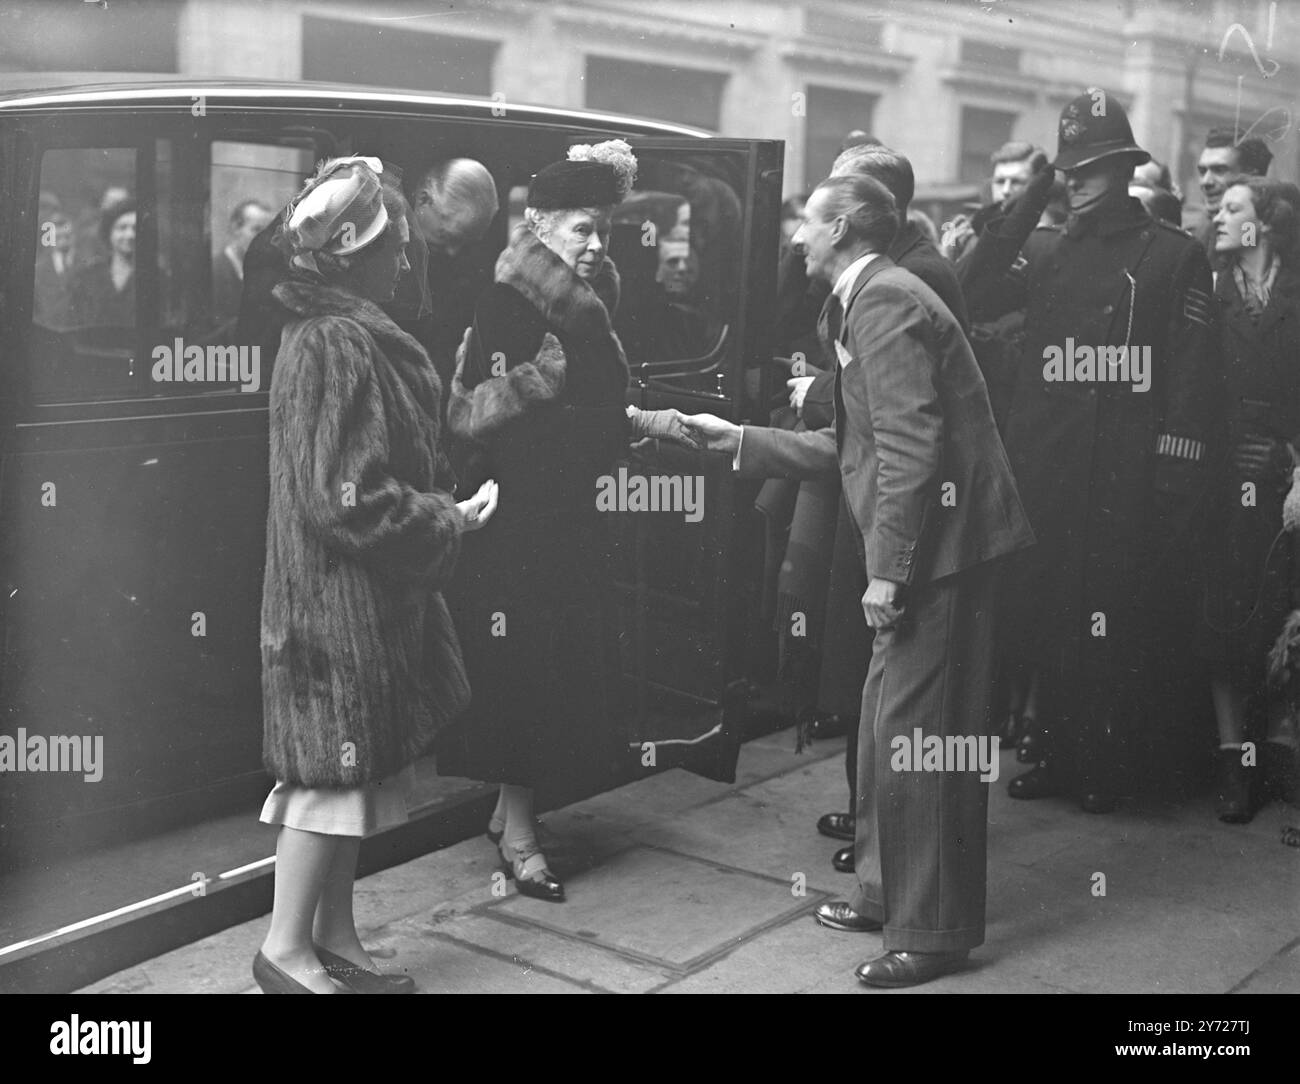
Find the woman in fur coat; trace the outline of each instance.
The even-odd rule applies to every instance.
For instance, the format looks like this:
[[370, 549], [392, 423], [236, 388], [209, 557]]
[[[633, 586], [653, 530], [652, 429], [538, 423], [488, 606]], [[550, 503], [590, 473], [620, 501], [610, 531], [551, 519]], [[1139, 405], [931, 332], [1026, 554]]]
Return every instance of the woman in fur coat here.
[[456, 562], [462, 533], [487, 523], [495, 507], [495, 486], [488, 482], [473, 499], [458, 504], [447, 492], [452, 482], [437, 449], [440, 385], [427, 353], [380, 310], [406, 266], [407, 218], [400, 190], [381, 183], [379, 160], [352, 158], [327, 162], [285, 213], [281, 242], [292, 257], [293, 274], [273, 292], [288, 314], [270, 388], [270, 494], [261, 635], [264, 708], [264, 764], [277, 780], [260, 819], [282, 826], [278, 841], [274, 903], [270, 929], [254, 964], [254, 977], [265, 992], [336, 993], [335, 978], [357, 993], [406, 993], [414, 988], [408, 976], [381, 976], [357, 937], [352, 912], [353, 881], [361, 836], [406, 819], [405, 790], [411, 763], [431, 746], [436, 732], [469, 702], [469, 690], [456, 637], [441, 592]]
[[565, 894], [537, 844], [533, 823], [534, 787], [571, 795], [572, 783], [606, 774], [624, 747], [615, 702], [619, 669], [604, 520], [596, 505], [597, 479], [611, 472], [633, 436], [681, 434], [676, 412], [641, 412], [624, 406], [629, 373], [622, 346], [610, 323], [620, 293], [618, 273], [606, 253], [613, 208], [627, 196], [635, 174], [635, 161], [626, 142], [616, 141], [570, 150], [570, 158], [539, 171], [530, 188], [525, 221], [497, 261], [494, 284], [480, 299], [460, 353], [448, 403], [448, 428], [468, 459], [477, 459], [500, 484], [503, 507], [457, 575], [457, 619], [475, 697], [468, 713], [439, 745], [439, 771], [503, 784], [488, 835], [500, 848], [504, 868], [524, 894], [559, 903]]
[[[1300, 598], [1300, 567], [1290, 534], [1283, 534], [1283, 500], [1300, 447], [1300, 190], [1290, 183], [1243, 177], [1226, 188], [1215, 220], [1217, 252], [1222, 258], [1215, 285], [1222, 334], [1228, 450], [1217, 481], [1217, 505], [1207, 525], [1205, 602], [1198, 654], [1209, 662], [1220, 745], [1216, 765], [1216, 811], [1220, 819], [1234, 824], [1250, 821], [1264, 792], [1294, 798], [1296, 770], [1296, 733], [1289, 711], [1266, 691], [1266, 656]], [[1243, 765], [1243, 741], [1256, 742], [1258, 773]], [[1262, 775], [1262, 789], [1250, 786], [1254, 775]]]

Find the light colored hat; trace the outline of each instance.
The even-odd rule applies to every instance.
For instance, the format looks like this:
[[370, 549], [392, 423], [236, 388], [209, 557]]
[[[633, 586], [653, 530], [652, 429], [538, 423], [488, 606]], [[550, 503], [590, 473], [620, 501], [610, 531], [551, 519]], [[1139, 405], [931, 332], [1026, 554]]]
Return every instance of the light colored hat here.
[[382, 161], [372, 157], [350, 157], [330, 160], [324, 163], [299, 196], [286, 211], [284, 233], [293, 253], [291, 262], [298, 267], [318, 271], [313, 255], [318, 252], [346, 255], [360, 251], [380, 236], [388, 224], [389, 216], [383, 202], [380, 175], [383, 171]]

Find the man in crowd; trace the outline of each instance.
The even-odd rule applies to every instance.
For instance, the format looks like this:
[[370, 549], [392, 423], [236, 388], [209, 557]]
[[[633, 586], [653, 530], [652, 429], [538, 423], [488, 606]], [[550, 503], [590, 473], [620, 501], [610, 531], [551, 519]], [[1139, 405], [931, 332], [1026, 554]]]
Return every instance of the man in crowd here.
[[946, 257], [955, 262], [959, 261], [981, 233], [985, 222], [997, 212], [1006, 210], [1028, 187], [1033, 176], [1040, 171], [1047, 159], [1046, 152], [1032, 143], [1021, 141], [1012, 141], [1006, 143], [989, 157], [994, 171], [990, 183], [992, 202], [979, 210], [973, 216], [959, 215], [945, 232], [941, 240], [940, 249]]
[[687, 421], [698, 442], [731, 455], [742, 476], [814, 477], [838, 463], [857, 548], [868, 582], [861, 604], [875, 635], [859, 723], [856, 869], [861, 887], [855, 899], [820, 906], [818, 922], [844, 932], [884, 931], [885, 953], [855, 972], [869, 986], [897, 987], [925, 982], [957, 969], [984, 937], [987, 791], [977, 771], [958, 770], [950, 763], [929, 772], [896, 769], [899, 738], [910, 743], [918, 732], [955, 738], [988, 734], [995, 559], [1032, 543], [974, 357], [957, 319], [934, 291], [887, 256], [900, 220], [895, 201], [884, 185], [867, 174], [830, 177], [811, 193], [794, 243], [805, 255], [808, 273], [834, 285], [823, 311], [823, 338], [836, 363], [834, 427], [807, 432], [737, 426], [706, 414]]
[[427, 348], [445, 388], [449, 388], [455, 367], [455, 352], [472, 317], [474, 302], [491, 281], [495, 255], [476, 251], [473, 245], [485, 236], [500, 207], [494, 178], [483, 164], [470, 158], [455, 158], [437, 163], [423, 173], [409, 192], [413, 217], [412, 228], [428, 251], [423, 261], [411, 258], [413, 273], [399, 283], [389, 313]]
[[1006, 427], [1006, 446], [1038, 545], [1018, 560], [1003, 614], [1009, 651], [1042, 675], [1051, 725], [1042, 739], [1042, 763], [1010, 785], [1012, 797], [1030, 799], [1069, 790], [1089, 812], [1109, 812], [1124, 785], [1121, 769], [1136, 769], [1137, 738], [1153, 734], [1175, 698], [1155, 688], [1176, 666], [1180, 632], [1192, 627], [1188, 569], [1178, 566], [1179, 548], [1200, 494], [1214, 420], [1216, 367], [1209, 263], [1196, 241], [1171, 226], [1153, 220], [1127, 192], [1134, 166], [1149, 157], [1136, 143], [1120, 102], [1093, 87], [1067, 105], [1060, 116], [1057, 170], [1065, 172], [1072, 213], [1067, 227], [1034, 230], [1023, 247], [1024, 275], [1002, 279], [1021, 292], [1006, 303], [1026, 306], [1023, 360]]
[[[818, 820], [818, 831], [827, 837], [851, 843], [855, 835], [853, 812], [856, 805], [857, 765], [857, 728], [853, 724], [860, 712], [862, 691], [870, 655], [871, 632], [857, 601], [867, 586], [864, 570], [853, 548], [854, 528], [849, 510], [840, 502], [833, 541], [821, 652], [817, 700], [822, 716], [849, 720], [845, 763], [849, 790], [849, 812], [829, 812]], [[877, 143], [856, 145], [843, 151], [834, 162], [830, 176], [868, 175], [879, 182], [892, 194], [901, 222], [886, 255], [898, 266], [921, 279], [940, 298], [962, 330], [966, 331], [966, 310], [955, 270], [915, 224], [904, 220], [916, 186], [910, 161], [897, 151]], [[812, 430], [833, 425], [836, 364], [832, 354], [826, 373], [792, 380], [792, 402], [801, 409], [805, 427]], [[853, 846], [844, 846], [832, 856], [833, 867], [842, 873], [853, 871]], [[830, 292], [827, 281], [814, 279], [808, 291], [822, 305]], [[792, 278], [805, 276], [802, 252], [795, 251], [787, 274]]]
[[238, 315], [243, 286], [245, 255], [254, 238], [266, 227], [274, 216], [274, 212], [259, 200], [247, 199], [237, 204], [230, 217], [228, 227], [228, 241], [213, 259], [212, 267], [213, 315], [219, 322]]
[[1205, 145], [1197, 164], [1200, 187], [1204, 198], [1204, 207], [1193, 213], [1183, 222], [1213, 262], [1215, 249], [1215, 226], [1213, 220], [1230, 179], [1237, 175], [1266, 176], [1273, 156], [1264, 141], [1256, 137], [1242, 138], [1240, 132], [1224, 128], [1214, 128], [1208, 133]]

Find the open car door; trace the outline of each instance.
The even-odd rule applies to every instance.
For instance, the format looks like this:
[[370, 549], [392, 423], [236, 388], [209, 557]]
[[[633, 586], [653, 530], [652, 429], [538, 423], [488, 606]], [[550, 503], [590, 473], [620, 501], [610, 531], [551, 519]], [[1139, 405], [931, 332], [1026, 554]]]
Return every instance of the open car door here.
[[[639, 168], [636, 187], [615, 213], [610, 249], [622, 277], [622, 298], [615, 322], [633, 374], [628, 401], [645, 410], [675, 408], [687, 414], [710, 413], [731, 421], [766, 423], [777, 266], [783, 149], [780, 141], [632, 137]], [[635, 449], [630, 460], [619, 465], [604, 494], [614, 527], [628, 752], [639, 773], [679, 766], [718, 781], [733, 782], [747, 699], [742, 675], [744, 622], [751, 617], [737, 584], [737, 553], [752, 497], [740, 498], [729, 457], [682, 448], [665, 441]]]

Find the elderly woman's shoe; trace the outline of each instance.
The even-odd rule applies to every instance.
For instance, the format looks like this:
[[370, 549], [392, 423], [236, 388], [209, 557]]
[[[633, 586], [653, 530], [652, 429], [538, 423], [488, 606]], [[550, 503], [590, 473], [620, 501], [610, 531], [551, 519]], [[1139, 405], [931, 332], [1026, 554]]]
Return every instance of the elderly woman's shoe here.
[[550, 902], [563, 902], [566, 898], [563, 884], [553, 876], [547, 867], [545, 857], [532, 840], [517, 849], [503, 839], [500, 845], [500, 851], [506, 876], [514, 879], [521, 894]]
[[352, 992], [360, 994], [412, 994], [415, 990], [415, 981], [408, 975], [388, 975], [362, 968], [343, 957], [324, 948], [318, 944], [314, 944], [314, 948], [328, 975], [342, 983]]

